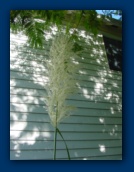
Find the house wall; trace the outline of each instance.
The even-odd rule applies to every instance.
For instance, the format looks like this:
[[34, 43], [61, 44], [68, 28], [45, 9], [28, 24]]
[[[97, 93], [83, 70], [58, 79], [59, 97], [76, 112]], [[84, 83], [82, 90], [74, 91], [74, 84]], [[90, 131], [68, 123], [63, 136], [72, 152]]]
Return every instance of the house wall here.
[[[79, 44], [84, 47], [84, 51], [81, 55], [78, 61], [81, 66], [80, 70], [76, 73], [77, 85], [79, 89], [77, 94], [71, 96], [67, 101], [68, 103], [77, 107], [76, 111], [72, 112], [72, 115], [64, 120], [59, 126], [60, 129], [70, 151], [71, 159], [74, 160], [122, 160], [122, 81], [122, 72], [112, 71], [109, 68], [104, 46], [102, 35], [100, 34], [96, 37], [90, 34], [86, 37], [82, 31], [79, 41]], [[50, 123], [50, 120], [46, 110], [44, 102], [45, 90], [45, 85], [47, 81], [47, 71], [45, 65], [45, 60], [48, 56], [49, 49], [51, 42], [48, 37], [44, 44], [44, 50], [38, 49], [33, 49], [28, 45], [26, 36], [19, 34], [16, 35], [11, 32], [10, 37], [10, 113], [10, 160], [44, 160], [53, 159], [53, 148], [54, 130]], [[64, 143], [58, 134], [57, 153], [57, 159], [67, 159], [67, 154]]]

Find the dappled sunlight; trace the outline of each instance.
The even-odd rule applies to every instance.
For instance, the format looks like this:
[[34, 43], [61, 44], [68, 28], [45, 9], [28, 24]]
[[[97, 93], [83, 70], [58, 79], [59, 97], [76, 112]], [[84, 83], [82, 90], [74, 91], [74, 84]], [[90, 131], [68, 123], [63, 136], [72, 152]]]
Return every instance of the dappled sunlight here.
[[15, 96], [11, 96], [10, 101], [13, 103], [23, 103], [27, 102], [29, 104], [40, 104], [44, 105], [44, 98], [42, 97], [36, 98], [38, 97], [28, 96], [19, 96], [21, 97]]
[[111, 84], [115, 87], [118, 87], [117, 83], [113, 83]]
[[105, 145], [99, 145], [99, 148], [100, 152], [105, 153], [106, 151]]
[[11, 131], [10, 129], [10, 139], [16, 139], [20, 137], [22, 131]]
[[96, 62], [99, 64], [101, 64], [101, 61], [98, 59], [96, 59]]
[[[23, 31], [18, 32], [20, 33], [15, 34], [11, 33], [11, 30], [10, 33], [10, 40], [11, 42], [13, 38], [13, 40], [16, 39], [17, 39], [17, 44], [20, 45], [23, 43], [27, 43], [28, 39], [29, 38], [25, 36], [23, 32]], [[11, 43], [10, 46], [11, 48]], [[21, 39], [20, 40], [20, 38], [21, 38]]]
[[116, 113], [115, 112], [113, 107], [110, 108], [112, 114]]
[[[26, 37], [17, 37], [12, 34], [11, 36], [10, 55], [10, 71], [11, 69], [10, 78], [10, 98], [11, 106], [10, 110], [11, 112], [10, 121], [11, 119], [10, 132], [11, 146], [12, 152], [14, 152], [12, 156], [20, 158], [23, 157], [23, 151], [22, 145], [25, 145], [25, 148], [28, 149], [30, 145], [36, 145], [38, 139], [46, 140], [51, 137], [50, 131], [51, 129], [51, 124], [47, 125], [44, 124], [44, 128], [40, 128], [39, 125], [43, 119], [45, 124], [46, 119], [49, 120], [41, 117], [46, 113], [44, 103], [44, 97], [46, 93], [45, 90], [45, 86], [48, 82], [47, 72], [45, 60], [47, 60], [46, 51], [41, 51], [40, 54], [35, 54], [39, 52], [27, 46], [28, 45]], [[37, 117], [38, 123], [34, 122]], [[48, 40], [52, 37], [48, 36]], [[38, 118], [39, 115], [39, 120]]]
[[99, 118], [100, 123], [103, 123], [104, 125], [105, 119], [103, 118]]
[[52, 35], [47, 33], [47, 34], [44, 35], [46, 40], [47, 41], [52, 40], [53, 36]]
[[[18, 150], [19, 149], [19, 145], [16, 141], [12, 142], [14, 143], [14, 148], [13, 146], [14, 150]], [[16, 152], [19, 153], [21, 152]]]
[[79, 62], [77, 61], [73, 61], [74, 64], [79, 64]]
[[44, 23], [47, 22], [41, 19], [33, 19], [39, 23]]
[[88, 93], [87, 89], [82, 89], [82, 90], [85, 96], [86, 93], [87, 95]]
[[86, 38], [86, 32], [83, 30], [82, 30], [79, 32], [79, 36], [83, 37], [81, 38]]
[[17, 130], [21, 130], [21, 131], [26, 128], [27, 124], [27, 122], [23, 123], [25, 122], [21, 123], [19, 123], [14, 121], [13, 124], [11, 121], [10, 129], [13, 131]]
[[86, 74], [86, 71], [83, 71], [79, 70], [79, 73], [82, 74]]
[[51, 134], [48, 132], [43, 132], [45, 133], [41, 133], [41, 136], [45, 137], [43, 138], [46, 139], [50, 138]]
[[106, 100], [110, 100], [112, 97], [112, 92], [108, 93], [106, 95]]
[[49, 44], [52, 40], [54, 36], [56, 36], [58, 29], [56, 25], [54, 26], [50, 26], [50, 31], [45, 31], [44, 37], [45, 41]]
[[94, 88], [96, 93], [99, 94], [101, 93], [103, 88], [103, 84], [99, 83], [96, 83], [95, 88]]
[[[20, 106], [21, 105], [16, 103], [12, 103], [11, 106], [10, 110], [11, 109], [13, 111], [19, 111], [20, 110], [25, 112], [28, 111], [28, 106], [24, 104], [21, 104], [22, 105]], [[19, 108], [21, 107], [21, 109]]]
[[94, 47], [92, 50], [94, 54], [98, 54], [98, 52]]
[[56, 36], [56, 34], [58, 30], [59, 29], [55, 26], [51, 26], [50, 28], [51, 30], [51, 34], [55, 34]]
[[[80, 64], [83, 63], [83, 64], [82, 68], [78, 71], [78, 74], [82, 76], [80, 77], [82, 78], [78, 79], [77, 85], [79, 89], [79, 103], [78, 108], [79, 106], [81, 107], [83, 111], [80, 111], [80, 107], [79, 110], [79, 114], [84, 115], [90, 114], [95, 120], [95, 116], [98, 120], [98, 124], [94, 123], [96, 127], [96, 129], [100, 134], [99, 138], [103, 138], [103, 137], [108, 139], [108, 141], [104, 141], [104, 143], [101, 143], [101, 139], [98, 141], [99, 152], [103, 154], [112, 154], [114, 149], [118, 149], [118, 143], [121, 142], [122, 128], [121, 129], [122, 123], [122, 119], [121, 114], [122, 110], [122, 106], [121, 102], [122, 98], [122, 92], [121, 94], [122, 88], [121, 89], [122, 82], [122, 77], [121, 73], [112, 71], [109, 70], [108, 61], [107, 63], [106, 55], [103, 48], [102, 48], [104, 45], [103, 41], [101, 44], [98, 42], [91, 43], [92, 40], [86, 42], [87, 45], [90, 45], [90, 55], [88, 56], [82, 54], [81, 57]], [[99, 47], [99, 51], [96, 50], [96, 48], [91, 49], [91, 44]], [[87, 106], [83, 106], [83, 100], [85, 103], [88, 102]], [[89, 127], [89, 131], [92, 131], [92, 127]], [[83, 158], [83, 160], [87, 158], [88, 160], [89, 155], [86, 156], [88, 157]], [[86, 50], [87, 52], [88, 48], [86, 45]], [[97, 147], [97, 144], [95, 148], [94, 146], [94, 151]], [[92, 60], [94, 65], [92, 67]], [[102, 36], [100, 36], [100, 39], [102, 39]], [[89, 152], [93, 152], [90, 149]], [[115, 146], [113, 146], [115, 141]], [[97, 153], [100, 155], [102, 154]], [[86, 65], [87, 62], [87, 67]]]
[[113, 136], [115, 136], [113, 135], [117, 136], [117, 132], [120, 131], [119, 127], [116, 123], [116, 125], [114, 125], [112, 129], [110, 131], [110, 135]]
[[[24, 135], [26, 136], [24, 138], [27, 140], [29, 140], [30, 137], [30, 140], [34, 141], [32, 140], [36, 141], [36, 138], [38, 138], [40, 134], [38, 128], [34, 127], [32, 131], [32, 133], [28, 133]], [[23, 137], [22, 138], [23, 140]]]
[[[12, 56], [11, 60], [10, 60], [11, 62], [10, 69], [12, 73], [12, 77], [14, 76], [15, 78], [17, 77], [17, 73], [15, 72], [19, 72], [18, 75], [18, 79], [20, 79], [20, 74], [23, 80], [24, 79], [28, 79], [30, 81], [32, 78], [32, 82], [33, 81], [40, 84], [40, 85], [44, 86], [48, 81], [48, 77], [46, 76], [41, 75], [39, 74], [43, 73], [47, 75], [47, 70], [45, 66], [45, 63], [40, 63], [41, 61], [40, 62], [40, 57], [38, 57], [39, 61], [37, 61], [37, 57], [32, 55], [31, 56], [25, 55], [24, 57], [24, 53], [19, 53], [15, 51], [11, 51], [10, 55]], [[19, 58], [16, 59], [16, 56], [17, 58], [19, 54]], [[32, 56], [33, 56], [32, 60], [30, 60]], [[43, 59], [43, 62], [45, 62], [45, 59]], [[12, 83], [11, 84], [11, 86], [13, 86]], [[14, 72], [15, 75], [13, 75]], [[30, 76], [31, 74], [31, 78]], [[12, 82], [14, 81], [10, 81]], [[32, 53], [32, 50], [31, 51]], [[14, 60], [15, 59], [17, 60]]]
[[83, 160], [89, 160], [87, 158], [83, 158]]
[[117, 135], [117, 133], [115, 133], [116, 131], [114, 127], [110, 133], [110, 135]]
[[[112, 156], [114, 148], [118, 149], [119, 145], [121, 148], [121, 140], [122, 124], [121, 117], [122, 107], [121, 103], [122, 97], [122, 92], [121, 84], [122, 76], [119, 72], [110, 71], [104, 50], [104, 44], [102, 40], [103, 39], [101, 34], [97, 34], [97, 39], [91, 34], [88, 35], [84, 30], [77, 30], [79, 35], [78, 40], [78, 44], [83, 47], [83, 51], [78, 58], [73, 57], [74, 66], [80, 65], [80, 69], [76, 74], [76, 88], [78, 88], [78, 92], [67, 99], [67, 103], [77, 108], [75, 111], [71, 112], [71, 116], [63, 121], [59, 126], [71, 152], [72, 159], [81, 159], [85, 160], [94, 159], [98, 156], [104, 156], [107, 154]], [[36, 151], [39, 149], [37, 157], [41, 155], [45, 159], [52, 159], [54, 131], [50, 123], [50, 119], [46, 110], [45, 98], [47, 94], [45, 89], [49, 81], [46, 63], [50, 60], [48, 54], [52, 39], [57, 33], [57, 27], [55, 26], [51, 28], [51, 32], [45, 32], [44, 49], [32, 49], [28, 44], [26, 35], [23, 38], [22, 33], [15, 36], [11, 33], [10, 58], [10, 100], [11, 104], [10, 111], [11, 111], [10, 118], [11, 122], [10, 131], [11, 146], [12, 154], [12, 159], [21, 159], [26, 159], [26, 156], [31, 157], [27, 150], [33, 151], [33, 155], [36, 159]], [[58, 135], [58, 157], [63, 154], [63, 158], [67, 157], [65, 150], [65, 146]], [[47, 157], [47, 153], [49, 154], [49, 158]]]
[[[91, 81], [95, 81], [93, 82], [100, 84], [108, 82], [107, 81], [107, 79], [103, 78], [101, 78], [91, 77]], [[101, 83], [98, 83], [99, 82]]]

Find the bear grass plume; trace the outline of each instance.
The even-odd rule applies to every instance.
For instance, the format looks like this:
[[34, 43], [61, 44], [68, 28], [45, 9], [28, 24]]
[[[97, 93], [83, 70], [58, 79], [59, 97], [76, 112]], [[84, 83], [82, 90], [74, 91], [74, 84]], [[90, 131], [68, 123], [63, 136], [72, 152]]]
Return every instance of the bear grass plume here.
[[76, 63], [75, 64], [73, 59], [77, 59], [77, 54], [73, 52], [73, 43], [69, 36], [70, 35], [60, 34], [52, 41], [52, 44], [50, 48], [49, 59], [47, 62], [49, 82], [46, 89], [47, 91], [47, 95], [46, 102], [48, 113], [50, 117], [52, 125], [56, 128], [58, 125], [65, 117], [69, 116], [71, 111], [75, 109], [75, 107], [66, 104], [66, 100], [69, 96], [77, 91], [76, 86], [76, 81], [74, 77], [74, 75], [78, 69], [78, 65]]

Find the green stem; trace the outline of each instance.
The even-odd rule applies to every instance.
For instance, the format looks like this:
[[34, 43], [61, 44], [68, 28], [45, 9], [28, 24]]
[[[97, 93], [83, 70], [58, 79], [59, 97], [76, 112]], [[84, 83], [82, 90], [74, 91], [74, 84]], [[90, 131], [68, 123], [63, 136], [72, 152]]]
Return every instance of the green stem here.
[[57, 121], [58, 107], [58, 101], [57, 103], [56, 116], [56, 124], [55, 128], [54, 141], [54, 151], [53, 160], [56, 160], [56, 149], [57, 135]]
[[57, 127], [55, 127], [54, 142], [54, 151], [53, 160], [56, 160], [56, 148], [57, 136]]
[[57, 130], [63, 140], [65, 144], [68, 156], [68, 159], [71, 160], [69, 150], [67, 146], [66, 142], [63, 137], [59, 129], [57, 127]]

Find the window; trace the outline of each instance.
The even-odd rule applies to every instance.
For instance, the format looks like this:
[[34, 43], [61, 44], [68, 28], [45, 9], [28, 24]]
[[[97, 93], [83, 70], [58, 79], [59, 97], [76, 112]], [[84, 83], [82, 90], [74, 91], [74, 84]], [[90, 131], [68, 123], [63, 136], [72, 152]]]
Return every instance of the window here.
[[113, 70], [118, 71], [122, 71], [122, 41], [112, 39], [105, 36], [103, 36], [105, 47], [108, 60], [109, 66], [110, 69]]

